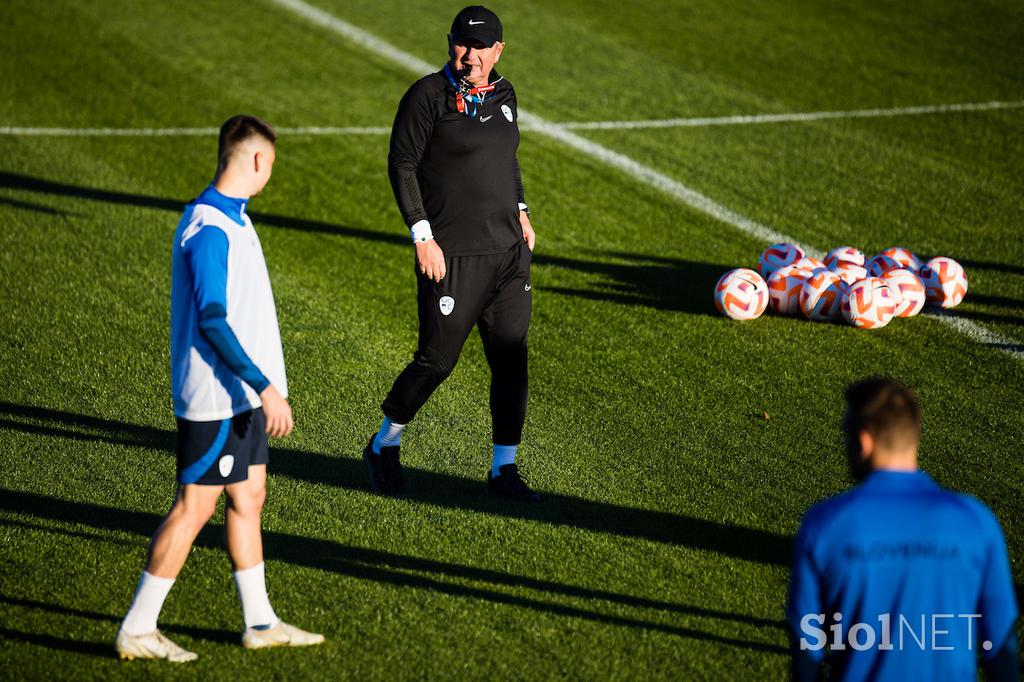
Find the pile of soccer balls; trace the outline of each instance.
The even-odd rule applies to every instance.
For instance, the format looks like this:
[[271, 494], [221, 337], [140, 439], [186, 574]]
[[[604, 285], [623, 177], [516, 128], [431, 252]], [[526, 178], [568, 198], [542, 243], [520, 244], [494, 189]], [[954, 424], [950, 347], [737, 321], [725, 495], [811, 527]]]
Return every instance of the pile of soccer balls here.
[[769, 305], [775, 313], [786, 315], [802, 314], [812, 321], [845, 321], [858, 328], [873, 329], [884, 327], [895, 317], [908, 317], [918, 314], [926, 304], [952, 309], [964, 299], [968, 285], [967, 276], [961, 265], [951, 258], [936, 257], [923, 264], [910, 250], [900, 247], [889, 248], [868, 260], [860, 250], [847, 246], [835, 248], [822, 261], [806, 255], [800, 247], [787, 243], [771, 245], [761, 253], [758, 263], [759, 272], [745, 268], [731, 270], [719, 279], [714, 294], [717, 310], [732, 319], [747, 320], [758, 318]]

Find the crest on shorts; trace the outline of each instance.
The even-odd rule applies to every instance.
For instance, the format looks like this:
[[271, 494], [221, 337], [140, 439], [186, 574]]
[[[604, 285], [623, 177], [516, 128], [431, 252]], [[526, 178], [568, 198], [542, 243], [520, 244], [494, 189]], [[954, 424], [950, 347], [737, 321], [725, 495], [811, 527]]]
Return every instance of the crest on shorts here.
[[450, 296], [442, 296], [439, 301], [439, 308], [443, 315], [447, 316], [451, 314], [454, 308], [455, 304], [455, 300]]
[[221, 476], [225, 478], [229, 476], [233, 468], [234, 460], [234, 456], [229, 454], [220, 458], [218, 465]]
[[511, 108], [506, 104], [501, 104], [501, 110], [506, 119], [510, 122], [514, 121], [513, 120], [513, 116]]

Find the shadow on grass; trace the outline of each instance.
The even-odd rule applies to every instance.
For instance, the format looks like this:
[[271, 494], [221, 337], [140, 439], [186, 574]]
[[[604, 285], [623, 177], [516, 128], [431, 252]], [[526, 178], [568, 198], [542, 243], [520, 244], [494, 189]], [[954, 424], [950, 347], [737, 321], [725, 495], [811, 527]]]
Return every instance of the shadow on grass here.
[[[781, 622], [701, 608], [637, 598], [448, 563], [347, 546], [332, 541], [305, 537], [280, 532], [264, 531], [264, 555], [268, 559], [370, 581], [432, 591], [458, 597], [470, 598], [619, 626], [641, 628], [678, 636], [772, 653], [786, 654], [784, 646], [725, 637], [695, 629], [596, 611], [585, 608], [445, 581], [443, 577], [484, 581], [507, 587], [524, 587], [571, 597], [613, 601], [629, 605], [709, 618], [734, 621], [761, 627], [782, 628]], [[0, 490], [0, 510], [29, 515], [63, 523], [79, 524], [102, 530], [149, 536], [162, 520], [159, 515], [60, 499], [50, 496], [11, 490]], [[0, 600], [57, 612], [116, 621], [112, 616], [5, 597]], [[208, 524], [197, 539], [196, 546], [214, 548], [221, 547], [223, 526]], [[225, 632], [177, 627], [176, 631], [203, 638], [221, 640], [228, 636]], [[66, 641], [50, 642], [54, 647], [65, 648]], [[407, 572], [430, 572], [439, 578]], [[64, 529], [46, 528], [48, 532], [62, 533]]]
[[[187, 201], [178, 199], [171, 199], [74, 185], [8, 172], [0, 172], [0, 187], [36, 193], [92, 200], [107, 203], [165, 210], [181, 213]], [[255, 223], [309, 232], [319, 232], [395, 244], [408, 245], [410, 240], [399, 234], [392, 234], [327, 222], [307, 220], [257, 212], [249, 214]]]
[[[581, 272], [594, 276], [599, 280], [585, 289], [558, 287], [545, 287], [545, 291], [587, 299], [699, 314], [715, 314], [711, 293], [718, 278], [731, 267], [678, 259], [623, 253], [597, 253], [598, 261], [537, 253], [533, 260], [534, 264]], [[68, 184], [9, 172], [0, 172], [0, 187], [40, 194], [98, 201], [106, 203], [181, 212], [187, 201]], [[405, 247], [409, 245], [409, 239], [402, 234], [377, 231], [365, 228], [258, 212], [250, 212], [255, 224], [308, 232], [316, 232]], [[35, 205], [7, 200], [27, 207]], [[702, 294], [694, 297], [694, 290]]]
[[989, 306], [1020, 310], [1024, 310], [1024, 301], [1003, 296], [992, 295], [971, 293], [967, 294], [969, 302]]
[[[124, 615], [115, 615], [80, 609], [23, 598], [0, 594], [0, 604], [30, 609], [47, 611], [61, 616], [85, 618], [119, 625]], [[192, 627], [177, 624], [161, 622], [159, 627], [163, 631], [185, 635], [193, 638], [229, 644], [239, 644], [241, 632]], [[110, 656], [113, 652], [113, 635], [109, 644], [101, 645], [103, 649], [103, 655]], [[52, 532], [64, 532], [63, 529], [46, 529]]]
[[977, 269], [988, 270], [1012, 274], [1024, 275], [1024, 266], [1020, 265], [985, 261], [956, 259], [968, 272], [973, 269]]
[[990, 347], [1012, 353], [1024, 353], [1024, 344], [1000, 343], [992, 343], [987, 345]]
[[603, 259], [608, 258], [622, 262], [588, 261], [564, 257], [539, 255], [533, 260], [538, 265], [555, 267], [598, 275], [600, 280], [589, 289], [579, 289], [559, 287], [545, 287], [544, 291], [586, 299], [632, 305], [638, 305], [693, 314], [718, 315], [714, 306], [712, 293], [717, 280], [732, 267], [673, 258], [616, 252], [595, 254]]
[[[514, 504], [485, 494], [483, 481], [407, 467], [405, 471], [414, 489], [408, 499], [445, 508], [460, 509], [648, 540], [717, 553], [763, 564], [788, 565], [791, 539], [780, 534], [664, 512], [615, 505], [544, 491], [544, 502], [537, 505]], [[0, 427], [43, 436], [102, 442], [174, 452], [175, 434], [171, 431], [39, 407], [0, 402]], [[329, 484], [340, 488], [369, 491], [365, 467], [360, 458], [338, 457], [298, 450], [271, 448], [270, 474], [321, 484]], [[25, 423], [9, 417], [39, 421], [44, 424]], [[84, 433], [74, 428], [93, 431]]]
[[60, 216], [73, 215], [68, 212], [38, 204], [26, 202], [0, 197], [0, 205], [6, 205], [14, 208], [42, 213], [54, 216]]
[[0, 638], [44, 647], [50, 649], [57, 649], [77, 653], [108, 658], [113, 656], [113, 649], [110, 644], [106, 644], [68, 639], [51, 635], [24, 632], [10, 629], [6, 627], [0, 627]]

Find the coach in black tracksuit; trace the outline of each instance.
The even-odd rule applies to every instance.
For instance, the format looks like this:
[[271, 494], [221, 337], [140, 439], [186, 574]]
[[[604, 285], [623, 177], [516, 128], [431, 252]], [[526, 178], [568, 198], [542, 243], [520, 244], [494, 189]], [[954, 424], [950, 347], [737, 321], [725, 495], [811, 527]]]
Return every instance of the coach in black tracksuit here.
[[516, 153], [520, 141], [515, 89], [492, 68], [504, 47], [499, 17], [481, 6], [467, 7], [456, 16], [449, 37], [450, 61], [442, 70], [416, 81], [401, 100], [393, 127], [387, 169], [395, 196], [417, 249], [419, 340], [412, 362], [401, 373], [381, 406], [386, 419], [363, 453], [376, 491], [395, 495], [408, 490], [399, 461], [400, 434], [437, 387], [451, 373], [473, 325], [478, 326], [492, 375], [490, 390], [494, 452], [487, 488], [497, 495], [523, 501], [539, 501], [539, 496], [524, 483], [514, 462], [525, 419], [527, 400], [527, 339], [531, 310], [530, 262], [535, 236], [529, 220]]

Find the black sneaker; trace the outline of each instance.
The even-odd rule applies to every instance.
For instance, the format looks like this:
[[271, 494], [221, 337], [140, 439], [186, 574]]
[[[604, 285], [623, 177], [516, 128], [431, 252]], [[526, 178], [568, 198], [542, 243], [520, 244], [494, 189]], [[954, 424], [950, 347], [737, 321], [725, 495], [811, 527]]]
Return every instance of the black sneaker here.
[[540, 502], [541, 498], [539, 494], [531, 489], [521, 477], [515, 463], [499, 466], [499, 475], [494, 478], [489, 471], [487, 486], [489, 493], [511, 500], [532, 503]]
[[403, 475], [400, 460], [400, 450], [399, 446], [382, 447], [380, 454], [374, 454], [372, 450], [373, 436], [370, 441], [364, 449], [363, 458], [367, 466], [370, 477], [371, 488], [378, 493], [386, 495], [401, 495], [409, 492], [409, 486]]

